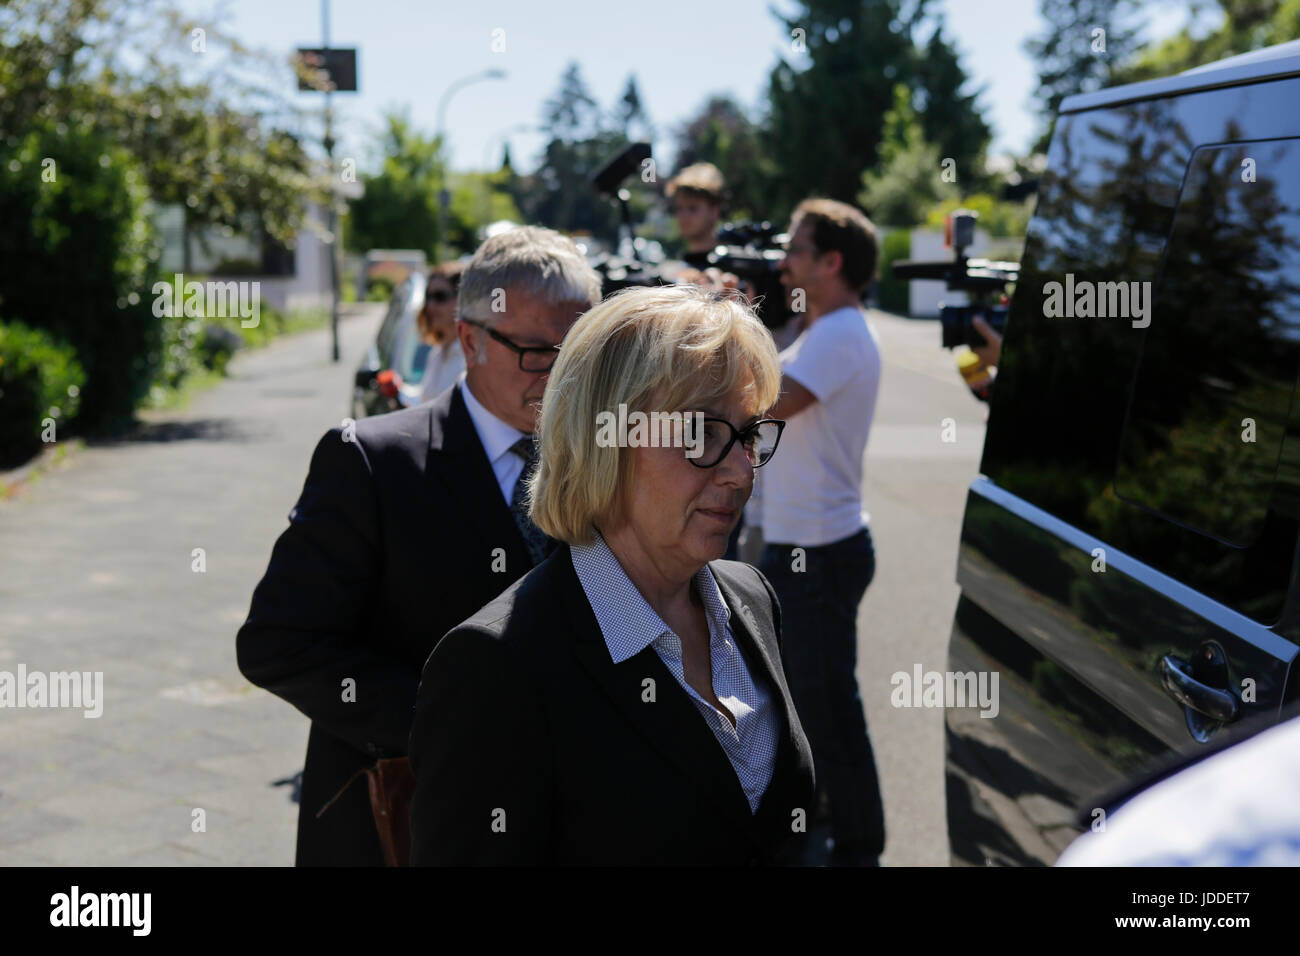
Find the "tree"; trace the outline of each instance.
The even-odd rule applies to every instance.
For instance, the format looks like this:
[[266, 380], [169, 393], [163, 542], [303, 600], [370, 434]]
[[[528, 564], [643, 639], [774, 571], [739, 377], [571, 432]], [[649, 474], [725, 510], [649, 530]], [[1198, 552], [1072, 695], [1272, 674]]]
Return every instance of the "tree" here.
[[904, 83], [937, 113], [933, 125], [952, 128], [944, 147], [965, 171], [976, 168], [988, 138], [973, 95], [957, 96], [965, 81], [955, 56], [937, 30], [930, 38], [935, 49], [943, 54], [945, 62], [927, 66], [926, 55], [913, 38], [929, 20], [926, 0], [918, 0], [905, 8], [903, 0], [801, 0], [795, 13], [781, 19], [810, 62], [804, 70], [783, 59], [770, 74], [763, 150], [771, 157], [775, 174], [768, 201], [772, 216], [783, 218], [800, 199], [815, 194], [851, 202], [860, 190], [862, 171], [877, 167], [884, 117], [893, 104], [895, 83]]
[[0, 314], [70, 344], [86, 374], [78, 423], [84, 429], [113, 429], [129, 420], [139, 400], [146, 394], [161, 358], [162, 321], [150, 308], [150, 267], [156, 255], [150, 221], [146, 216], [148, 196], [143, 169], [131, 155], [89, 124], [63, 127], [37, 117], [0, 169], [0, 274]]
[[1300, 34], [1300, 0], [1219, 0], [1211, 5], [1221, 10], [1223, 21], [1216, 29], [1203, 33], [1195, 27], [1202, 7], [1194, 4], [1187, 23], [1172, 36], [1142, 48], [1132, 62], [1120, 66], [1115, 75], [1116, 82], [1130, 82], [1170, 75], [1233, 55], [1296, 39]]
[[543, 129], [554, 139], [572, 142], [582, 139], [597, 131], [599, 127], [599, 107], [582, 77], [579, 65], [576, 61], [568, 65], [562, 77], [559, 91], [543, 105]]
[[856, 199], [877, 224], [894, 227], [911, 227], [923, 222], [930, 207], [943, 199], [957, 197], [957, 187], [944, 179], [938, 147], [926, 141], [922, 126], [911, 104], [912, 95], [906, 84], [897, 84], [894, 93], [894, 105], [886, 115], [878, 170], [863, 174], [863, 189]]
[[983, 87], [963, 93], [969, 80], [961, 66], [957, 53], [944, 37], [944, 23], [940, 20], [925, 45], [917, 66], [917, 78], [913, 88], [924, 107], [920, 110], [920, 121], [925, 140], [936, 145], [941, 158], [952, 159], [958, 177], [968, 191], [987, 185], [984, 167], [984, 152], [992, 133], [983, 117], [977, 101], [984, 91]]
[[292, 74], [287, 65], [251, 51], [215, 27], [191, 22], [162, 0], [14, 0], [0, 8], [0, 142], [6, 145], [5, 177], [0, 185], [0, 308], [5, 318], [48, 332], [72, 345], [87, 376], [77, 426], [87, 430], [113, 429], [127, 421], [164, 361], [163, 325], [149, 306], [156, 253], [148, 210], [151, 203], [180, 202], [188, 221], [242, 229], [251, 217], [258, 228], [279, 239], [291, 240], [304, 218], [305, 199], [314, 191], [299, 137], [301, 116], [288, 100]]
[[1052, 128], [1061, 103], [1067, 96], [1115, 85], [1118, 66], [1129, 58], [1138, 47], [1137, 28], [1132, 24], [1133, 0], [1040, 0], [1040, 14], [1046, 23], [1043, 32], [1025, 42], [1025, 49], [1036, 61], [1038, 69], [1036, 95], [1042, 119], [1043, 131], [1034, 149], [1045, 153]]
[[698, 114], [681, 125], [677, 132], [676, 172], [697, 162], [709, 162], [717, 166], [724, 176], [729, 196], [727, 215], [732, 218], [764, 218], [768, 215], [767, 190], [772, 174], [771, 162], [764, 156], [759, 138], [760, 131], [734, 99], [724, 95], [715, 95], [710, 97]]
[[445, 172], [440, 143], [436, 137], [426, 137], [413, 128], [407, 115], [391, 111], [382, 118], [383, 126], [378, 138], [379, 173], [361, 176], [364, 189], [363, 195], [351, 201], [348, 222], [348, 246], [358, 249], [385, 248], [419, 249], [434, 258], [438, 239], [438, 194], [444, 183]]
[[628, 77], [624, 92], [619, 100], [615, 111], [616, 123], [625, 138], [630, 141], [634, 138], [632, 128], [635, 123], [638, 127], [635, 138], [649, 141], [655, 138], [654, 127], [642, 102], [635, 76], [633, 73]]
[[619, 216], [614, 204], [596, 193], [590, 182], [592, 175], [628, 140], [623, 130], [603, 125], [601, 109], [582, 77], [578, 63], [570, 63], [563, 75], [558, 92], [544, 104], [542, 129], [549, 137], [538, 167], [529, 182], [525, 212], [528, 220], [562, 231], [579, 231], [612, 237], [617, 232]]
[[464, 251], [472, 250], [479, 244], [481, 227], [498, 220], [522, 221], [522, 216], [509, 189], [513, 174], [511, 170], [504, 168], [496, 172], [455, 174], [451, 176], [452, 194], [449, 212], [449, 240], [452, 245]]
[[181, 203], [187, 223], [243, 228], [251, 212], [260, 228], [279, 241], [291, 241], [305, 221], [304, 199], [324, 197], [324, 184], [309, 177], [307, 157], [300, 144], [301, 111], [289, 100], [293, 72], [276, 58], [251, 50], [213, 25], [189, 20], [163, 0], [18, 0], [0, 8], [0, 89], [0, 142], [22, 130], [33, 116], [69, 126], [90, 122], [141, 161], [151, 196], [158, 203]]

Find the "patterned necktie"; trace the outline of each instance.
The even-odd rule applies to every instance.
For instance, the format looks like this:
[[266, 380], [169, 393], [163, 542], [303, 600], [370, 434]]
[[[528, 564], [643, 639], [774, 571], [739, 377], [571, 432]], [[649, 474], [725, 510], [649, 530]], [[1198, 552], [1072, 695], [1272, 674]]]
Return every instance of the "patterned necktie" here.
[[528, 480], [536, 469], [538, 462], [537, 449], [535, 439], [531, 437], [519, 439], [509, 450], [524, 460], [525, 466], [514, 487], [510, 502], [510, 511], [527, 547], [534, 566], [541, 562], [549, 551], [550, 540], [533, 522], [528, 514], [525, 498], [525, 494]]

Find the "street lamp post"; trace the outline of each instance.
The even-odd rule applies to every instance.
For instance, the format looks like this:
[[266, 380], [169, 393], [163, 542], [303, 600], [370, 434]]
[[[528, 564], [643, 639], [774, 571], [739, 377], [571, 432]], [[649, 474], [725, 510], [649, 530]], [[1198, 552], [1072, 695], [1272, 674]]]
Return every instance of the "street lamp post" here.
[[327, 201], [328, 252], [330, 257], [332, 360], [337, 363], [340, 358], [339, 335], [339, 276], [335, 170], [333, 153], [335, 142], [333, 135], [332, 92], [356, 92], [356, 48], [334, 49], [330, 48], [330, 15], [329, 0], [321, 0], [322, 33], [323, 45], [321, 49], [301, 48], [297, 50], [299, 69], [308, 64], [317, 69], [310, 79], [299, 72], [298, 87], [299, 91], [323, 91], [325, 97], [323, 145], [326, 153], [329, 182]]
[[[466, 86], [479, 81], [491, 79], [504, 79], [507, 75], [505, 70], [494, 68], [459, 79], [450, 85], [440, 99], [437, 114], [437, 133], [440, 149], [445, 143], [445, 114], [448, 103], [454, 94]], [[438, 258], [440, 262], [445, 259], [446, 251], [445, 235], [447, 214], [451, 195], [446, 187], [446, 178], [447, 166], [444, 164], [444, 184], [438, 196]]]
[[[327, 229], [329, 236], [329, 250], [331, 285], [331, 316], [332, 362], [340, 362], [339, 323], [339, 304], [340, 294], [335, 183], [335, 172], [333, 150], [335, 143], [332, 133], [331, 82], [325, 87], [325, 131], [323, 143], [326, 151], [329, 179]], [[325, 50], [330, 50], [329, 21], [329, 0], [322, 0], [322, 43]]]

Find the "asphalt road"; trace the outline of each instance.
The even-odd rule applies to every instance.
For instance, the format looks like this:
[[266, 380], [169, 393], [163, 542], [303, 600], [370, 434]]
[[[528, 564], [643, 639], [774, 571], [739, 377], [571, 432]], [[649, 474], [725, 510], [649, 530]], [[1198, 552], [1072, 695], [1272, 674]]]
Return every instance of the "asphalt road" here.
[[[948, 865], [943, 768], [943, 710], [891, 707], [891, 675], [901, 670], [910, 675], [918, 663], [924, 671], [946, 669], [946, 647], [958, 594], [955, 582], [956, 558], [967, 487], [978, 472], [987, 408], [972, 396], [957, 373], [952, 354], [940, 348], [938, 322], [903, 319], [875, 312], [873, 319], [880, 338], [884, 363], [880, 396], [866, 454], [864, 494], [877, 554], [877, 572], [859, 611], [858, 675], [883, 791], [887, 836], [883, 865]], [[945, 419], [952, 419], [952, 430], [945, 435]]]
[[[0, 865], [290, 864], [294, 845], [294, 779], [302, 765], [308, 721], [287, 704], [247, 684], [234, 665], [234, 634], [301, 485], [315, 440], [346, 415], [352, 370], [381, 317], [377, 306], [343, 323], [343, 361], [331, 365], [325, 332], [306, 333], [235, 360], [229, 380], [197, 397], [186, 412], [154, 417], [134, 440], [85, 448], [0, 505], [0, 670], [103, 672], [103, 716], [86, 719], [80, 710], [0, 709]], [[875, 314], [885, 359], [881, 398], [867, 454], [866, 493], [879, 566], [860, 613], [859, 677], [882, 778], [889, 834], [884, 864], [946, 864], [943, 822], [942, 711], [891, 708], [889, 676], [896, 671], [941, 669], [956, 592], [953, 576], [965, 489], [977, 469], [985, 412], [960, 383], [950, 355], [939, 348], [937, 326]], [[942, 422], [954, 419], [956, 442], [943, 442]]]

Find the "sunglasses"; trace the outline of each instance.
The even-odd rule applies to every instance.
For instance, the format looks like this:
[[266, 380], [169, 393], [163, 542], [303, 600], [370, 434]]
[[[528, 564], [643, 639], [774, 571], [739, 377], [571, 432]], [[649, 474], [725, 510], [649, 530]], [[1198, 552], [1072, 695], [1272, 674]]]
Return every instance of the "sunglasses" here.
[[437, 288], [426, 292], [426, 301], [430, 301], [438, 303], [443, 303], [447, 302], [455, 297], [455, 292], [444, 288]]

